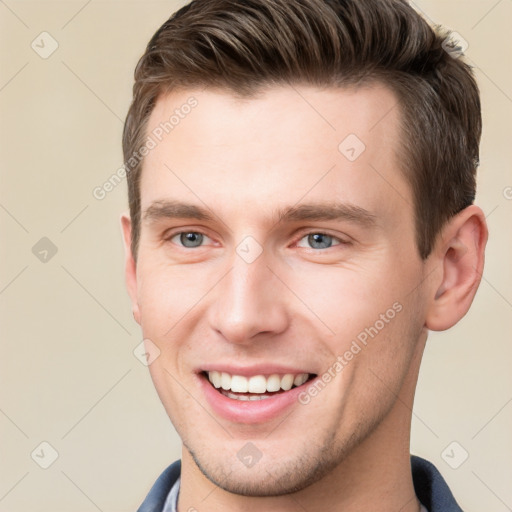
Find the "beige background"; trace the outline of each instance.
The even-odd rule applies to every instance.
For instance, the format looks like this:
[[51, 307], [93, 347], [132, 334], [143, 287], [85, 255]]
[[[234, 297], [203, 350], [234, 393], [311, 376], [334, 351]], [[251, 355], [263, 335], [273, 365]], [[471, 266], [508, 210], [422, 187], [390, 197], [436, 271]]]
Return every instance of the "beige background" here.
[[[0, 394], [0, 511], [18, 512], [65, 511], [135, 511], [159, 472], [180, 455], [180, 443], [154, 391], [147, 370], [132, 353], [141, 340], [139, 329], [133, 320], [123, 281], [119, 213], [127, 207], [124, 181], [101, 201], [93, 198], [92, 190], [106, 181], [121, 165], [121, 127], [130, 100], [133, 68], [151, 35], [183, 1], [0, 1], [1, 74], [0, 89], [1, 190], [0, 195], [1, 254], [0, 291], [2, 343]], [[512, 371], [512, 274], [509, 269], [512, 259], [512, 188], [510, 122], [512, 118], [512, 1], [417, 1], [415, 5], [429, 18], [460, 33], [469, 43], [467, 54], [475, 68], [482, 93], [485, 128], [482, 144], [478, 202], [488, 216], [490, 234], [484, 278], [471, 312], [456, 328], [430, 337], [421, 374], [412, 424], [412, 452], [430, 459], [441, 470], [465, 511], [504, 511], [512, 509]], [[42, 237], [48, 237], [59, 251], [42, 263], [31, 250]], [[458, 469], [452, 469], [441, 454], [452, 441], [459, 443], [451, 454], [458, 461], [464, 449], [470, 456]], [[48, 36], [37, 37], [46, 30], [59, 46], [46, 60], [30, 47], [34, 39], [39, 53], [52, 47]], [[46, 440], [59, 454], [48, 470], [37, 464], [50, 461], [51, 449], [39, 444]]]

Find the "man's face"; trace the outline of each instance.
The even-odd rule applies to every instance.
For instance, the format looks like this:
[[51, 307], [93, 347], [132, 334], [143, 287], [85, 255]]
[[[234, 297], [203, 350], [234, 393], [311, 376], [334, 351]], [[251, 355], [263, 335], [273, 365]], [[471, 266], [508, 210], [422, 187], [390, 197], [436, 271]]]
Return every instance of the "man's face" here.
[[[412, 194], [398, 167], [399, 113], [395, 96], [386, 88], [379, 85], [358, 89], [271, 88], [256, 98], [241, 100], [224, 91], [175, 92], [159, 99], [148, 124], [148, 135], [177, 110], [187, 111], [146, 157], [141, 180], [141, 233], [133, 298], [144, 336], [161, 351], [149, 367], [156, 389], [187, 450], [207, 478], [229, 491], [252, 495], [273, 495], [299, 489], [324, 475], [385, 426], [409, 377], [424, 326], [426, 294], [422, 284], [427, 270], [416, 249]], [[198, 104], [192, 109], [181, 109], [193, 97]]]

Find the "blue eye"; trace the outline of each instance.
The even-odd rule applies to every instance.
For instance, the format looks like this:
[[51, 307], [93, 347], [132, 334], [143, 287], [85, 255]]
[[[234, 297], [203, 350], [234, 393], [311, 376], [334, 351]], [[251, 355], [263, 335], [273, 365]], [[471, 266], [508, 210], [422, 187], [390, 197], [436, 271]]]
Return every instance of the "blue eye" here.
[[175, 238], [179, 237], [179, 245], [182, 245], [187, 248], [195, 248], [201, 246], [203, 241], [205, 237], [202, 233], [196, 232], [180, 232], [170, 238], [172, 242]]
[[327, 234], [323, 233], [310, 233], [302, 238], [297, 245], [301, 247], [308, 247], [301, 244], [302, 240], [306, 240], [310, 247], [314, 249], [326, 249], [331, 247], [334, 245], [339, 245], [339, 243], [333, 243], [333, 241], [341, 242], [337, 238]]

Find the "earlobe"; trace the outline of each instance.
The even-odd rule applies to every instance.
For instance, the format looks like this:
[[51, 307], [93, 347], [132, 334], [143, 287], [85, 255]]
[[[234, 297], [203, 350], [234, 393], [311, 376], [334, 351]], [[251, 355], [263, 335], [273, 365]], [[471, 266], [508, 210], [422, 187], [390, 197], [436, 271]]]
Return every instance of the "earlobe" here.
[[136, 265], [131, 249], [131, 220], [127, 211], [120, 216], [121, 227], [124, 244], [125, 256], [125, 281], [132, 305], [132, 310], [135, 321], [140, 324], [140, 313], [137, 298], [137, 288]]
[[475, 295], [482, 276], [484, 261], [484, 253], [488, 232], [483, 212], [479, 207], [471, 205], [451, 219], [444, 227], [433, 252], [434, 264], [439, 266], [441, 270], [441, 280], [433, 291], [433, 296], [428, 311], [426, 322], [426, 327], [431, 330], [441, 331], [452, 327], [467, 313]]

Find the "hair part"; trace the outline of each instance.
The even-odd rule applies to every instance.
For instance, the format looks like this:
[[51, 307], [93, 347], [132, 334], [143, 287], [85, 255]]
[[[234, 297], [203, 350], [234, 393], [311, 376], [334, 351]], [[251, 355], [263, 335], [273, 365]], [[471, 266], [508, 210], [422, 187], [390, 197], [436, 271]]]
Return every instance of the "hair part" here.
[[444, 223], [474, 201], [481, 131], [481, 120], [479, 92], [470, 67], [444, 49], [448, 33], [439, 27], [433, 28], [403, 0], [293, 0], [194, 0], [177, 11], [155, 33], [136, 67], [132, 102], [127, 115], [123, 135], [123, 150], [127, 174], [130, 214], [132, 222], [132, 254], [136, 261], [140, 234], [141, 210], [140, 186], [143, 158], [129, 166], [130, 157], [139, 151], [147, 136], [148, 120], [159, 97], [173, 90], [208, 87], [226, 90], [236, 96], [250, 98], [266, 87], [301, 84], [322, 87], [347, 87], [380, 82], [395, 93], [400, 110], [401, 128], [399, 151], [402, 173], [411, 187], [414, 204], [417, 249], [422, 258], [427, 258]]

